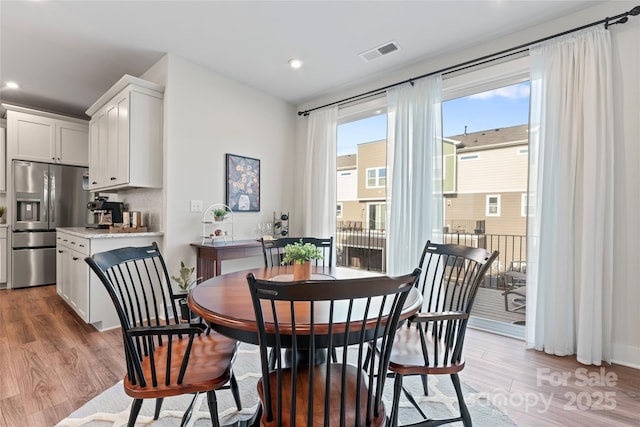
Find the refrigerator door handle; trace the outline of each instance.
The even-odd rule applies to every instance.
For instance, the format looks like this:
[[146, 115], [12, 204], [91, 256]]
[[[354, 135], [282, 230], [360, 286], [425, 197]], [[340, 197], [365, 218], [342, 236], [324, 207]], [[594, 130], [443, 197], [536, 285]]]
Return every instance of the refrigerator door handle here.
[[56, 196], [56, 175], [52, 170], [49, 177], [49, 210], [50, 208], [49, 215], [49, 220], [50, 228], [56, 228], [53, 226], [56, 222], [56, 217], [55, 213], [56, 209], [56, 202], [55, 204]]
[[44, 205], [42, 211], [42, 217], [43, 215], [42, 221], [45, 225], [45, 229], [48, 222], [49, 210], [50, 203], [49, 198], [49, 174], [47, 170], [43, 171], [44, 187], [43, 194], [44, 192], [43, 203]]

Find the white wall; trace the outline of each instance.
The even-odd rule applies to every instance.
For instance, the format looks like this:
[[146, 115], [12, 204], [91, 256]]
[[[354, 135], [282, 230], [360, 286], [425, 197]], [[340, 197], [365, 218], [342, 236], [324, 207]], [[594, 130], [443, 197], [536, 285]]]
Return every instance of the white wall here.
[[[640, 90], [638, 79], [640, 75], [640, 17], [632, 17], [627, 24], [612, 26], [611, 31], [614, 54], [614, 112], [616, 119], [616, 143], [624, 148], [616, 157], [615, 180], [615, 229], [614, 240], [616, 248], [614, 253], [615, 265], [613, 340], [613, 355], [615, 362], [640, 368], [640, 311], [638, 307], [640, 300], [640, 288], [637, 284], [640, 273], [638, 258], [640, 251], [640, 229], [636, 215], [640, 210], [640, 194], [637, 190], [640, 184]], [[298, 111], [305, 110], [404, 80], [535, 40], [630, 10], [637, 5], [636, 1], [609, 1], [582, 11], [476, 47], [434, 58], [388, 74], [376, 80], [343, 92], [329, 94], [299, 106]], [[306, 117], [298, 117], [296, 133], [298, 165], [304, 165], [304, 142], [306, 138]], [[304, 216], [303, 207], [297, 197], [295, 207], [296, 215]], [[304, 169], [300, 168], [297, 173], [302, 174]]]
[[[292, 105], [231, 79], [169, 54], [142, 76], [165, 86], [165, 126], [163, 222], [165, 232], [163, 250], [170, 272], [176, 271], [181, 259], [190, 265], [195, 265], [195, 250], [189, 243], [201, 242], [202, 226], [202, 213], [190, 213], [190, 200], [202, 200], [204, 209], [211, 204], [225, 202], [225, 154], [229, 153], [261, 159], [261, 212], [235, 213], [234, 230], [237, 239], [256, 238], [256, 223], [272, 220], [273, 212], [288, 211], [292, 209], [293, 192], [289, 188], [293, 176], [292, 159], [295, 125], [295, 110]], [[261, 256], [242, 260], [223, 261], [222, 269], [226, 272], [263, 264]]]

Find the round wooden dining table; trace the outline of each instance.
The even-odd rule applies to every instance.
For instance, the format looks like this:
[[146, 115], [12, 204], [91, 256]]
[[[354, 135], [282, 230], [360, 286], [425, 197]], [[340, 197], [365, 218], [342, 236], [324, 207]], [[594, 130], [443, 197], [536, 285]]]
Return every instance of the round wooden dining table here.
[[[258, 279], [284, 281], [292, 281], [293, 266], [279, 266], [271, 268], [259, 268], [234, 272], [211, 278], [201, 283], [189, 292], [188, 303], [191, 310], [209, 324], [211, 328], [228, 337], [244, 342], [258, 345], [258, 329], [251, 297], [247, 280], [247, 276], [250, 272]], [[325, 280], [350, 279], [374, 276], [373, 273], [341, 267], [313, 267], [311, 280]], [[414, 314], [421, 308], [422, 298], [418, 290], [414, 288], [409, 293], [402, 312], [401, 319], [407, 318]], [[297, 327], [305, 328], [303, 324], [298, 323]]]

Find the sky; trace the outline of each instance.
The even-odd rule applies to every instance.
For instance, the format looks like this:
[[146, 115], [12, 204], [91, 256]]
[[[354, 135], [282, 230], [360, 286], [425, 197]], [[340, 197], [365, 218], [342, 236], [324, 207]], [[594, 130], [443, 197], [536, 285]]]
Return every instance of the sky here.
[[[443, 136], [449, 136], [464, 134], [466, 125], [468, 133], [479, 131], [513, 126], [528, 123], [529, 101], [529, 81], [519, 84], [505, 87], [469, 96], [446, 101], [442, 103], [443, 125]], [[386, 139], [386, 114], [381, 114], [361, 120], [340, 125], [338, 129], [337, 141], [337, 155], [355, 154], [357, 144]]]

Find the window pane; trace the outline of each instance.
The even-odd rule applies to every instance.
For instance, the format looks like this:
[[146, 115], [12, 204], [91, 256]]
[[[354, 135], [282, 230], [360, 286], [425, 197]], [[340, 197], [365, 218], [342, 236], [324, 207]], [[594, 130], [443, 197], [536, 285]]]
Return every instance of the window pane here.
[[337, 145], [337, 175], [336, 204], [337, 227], [334, 241], [336, 245], [336, 265], [385, 272], [386, 234], [378, 229], [384, 228], [386, 212], [379, 204], [385, 202], [386, 172], [386, 115], [383, 107], [365, 111], [372, 116], [338, 124]]

